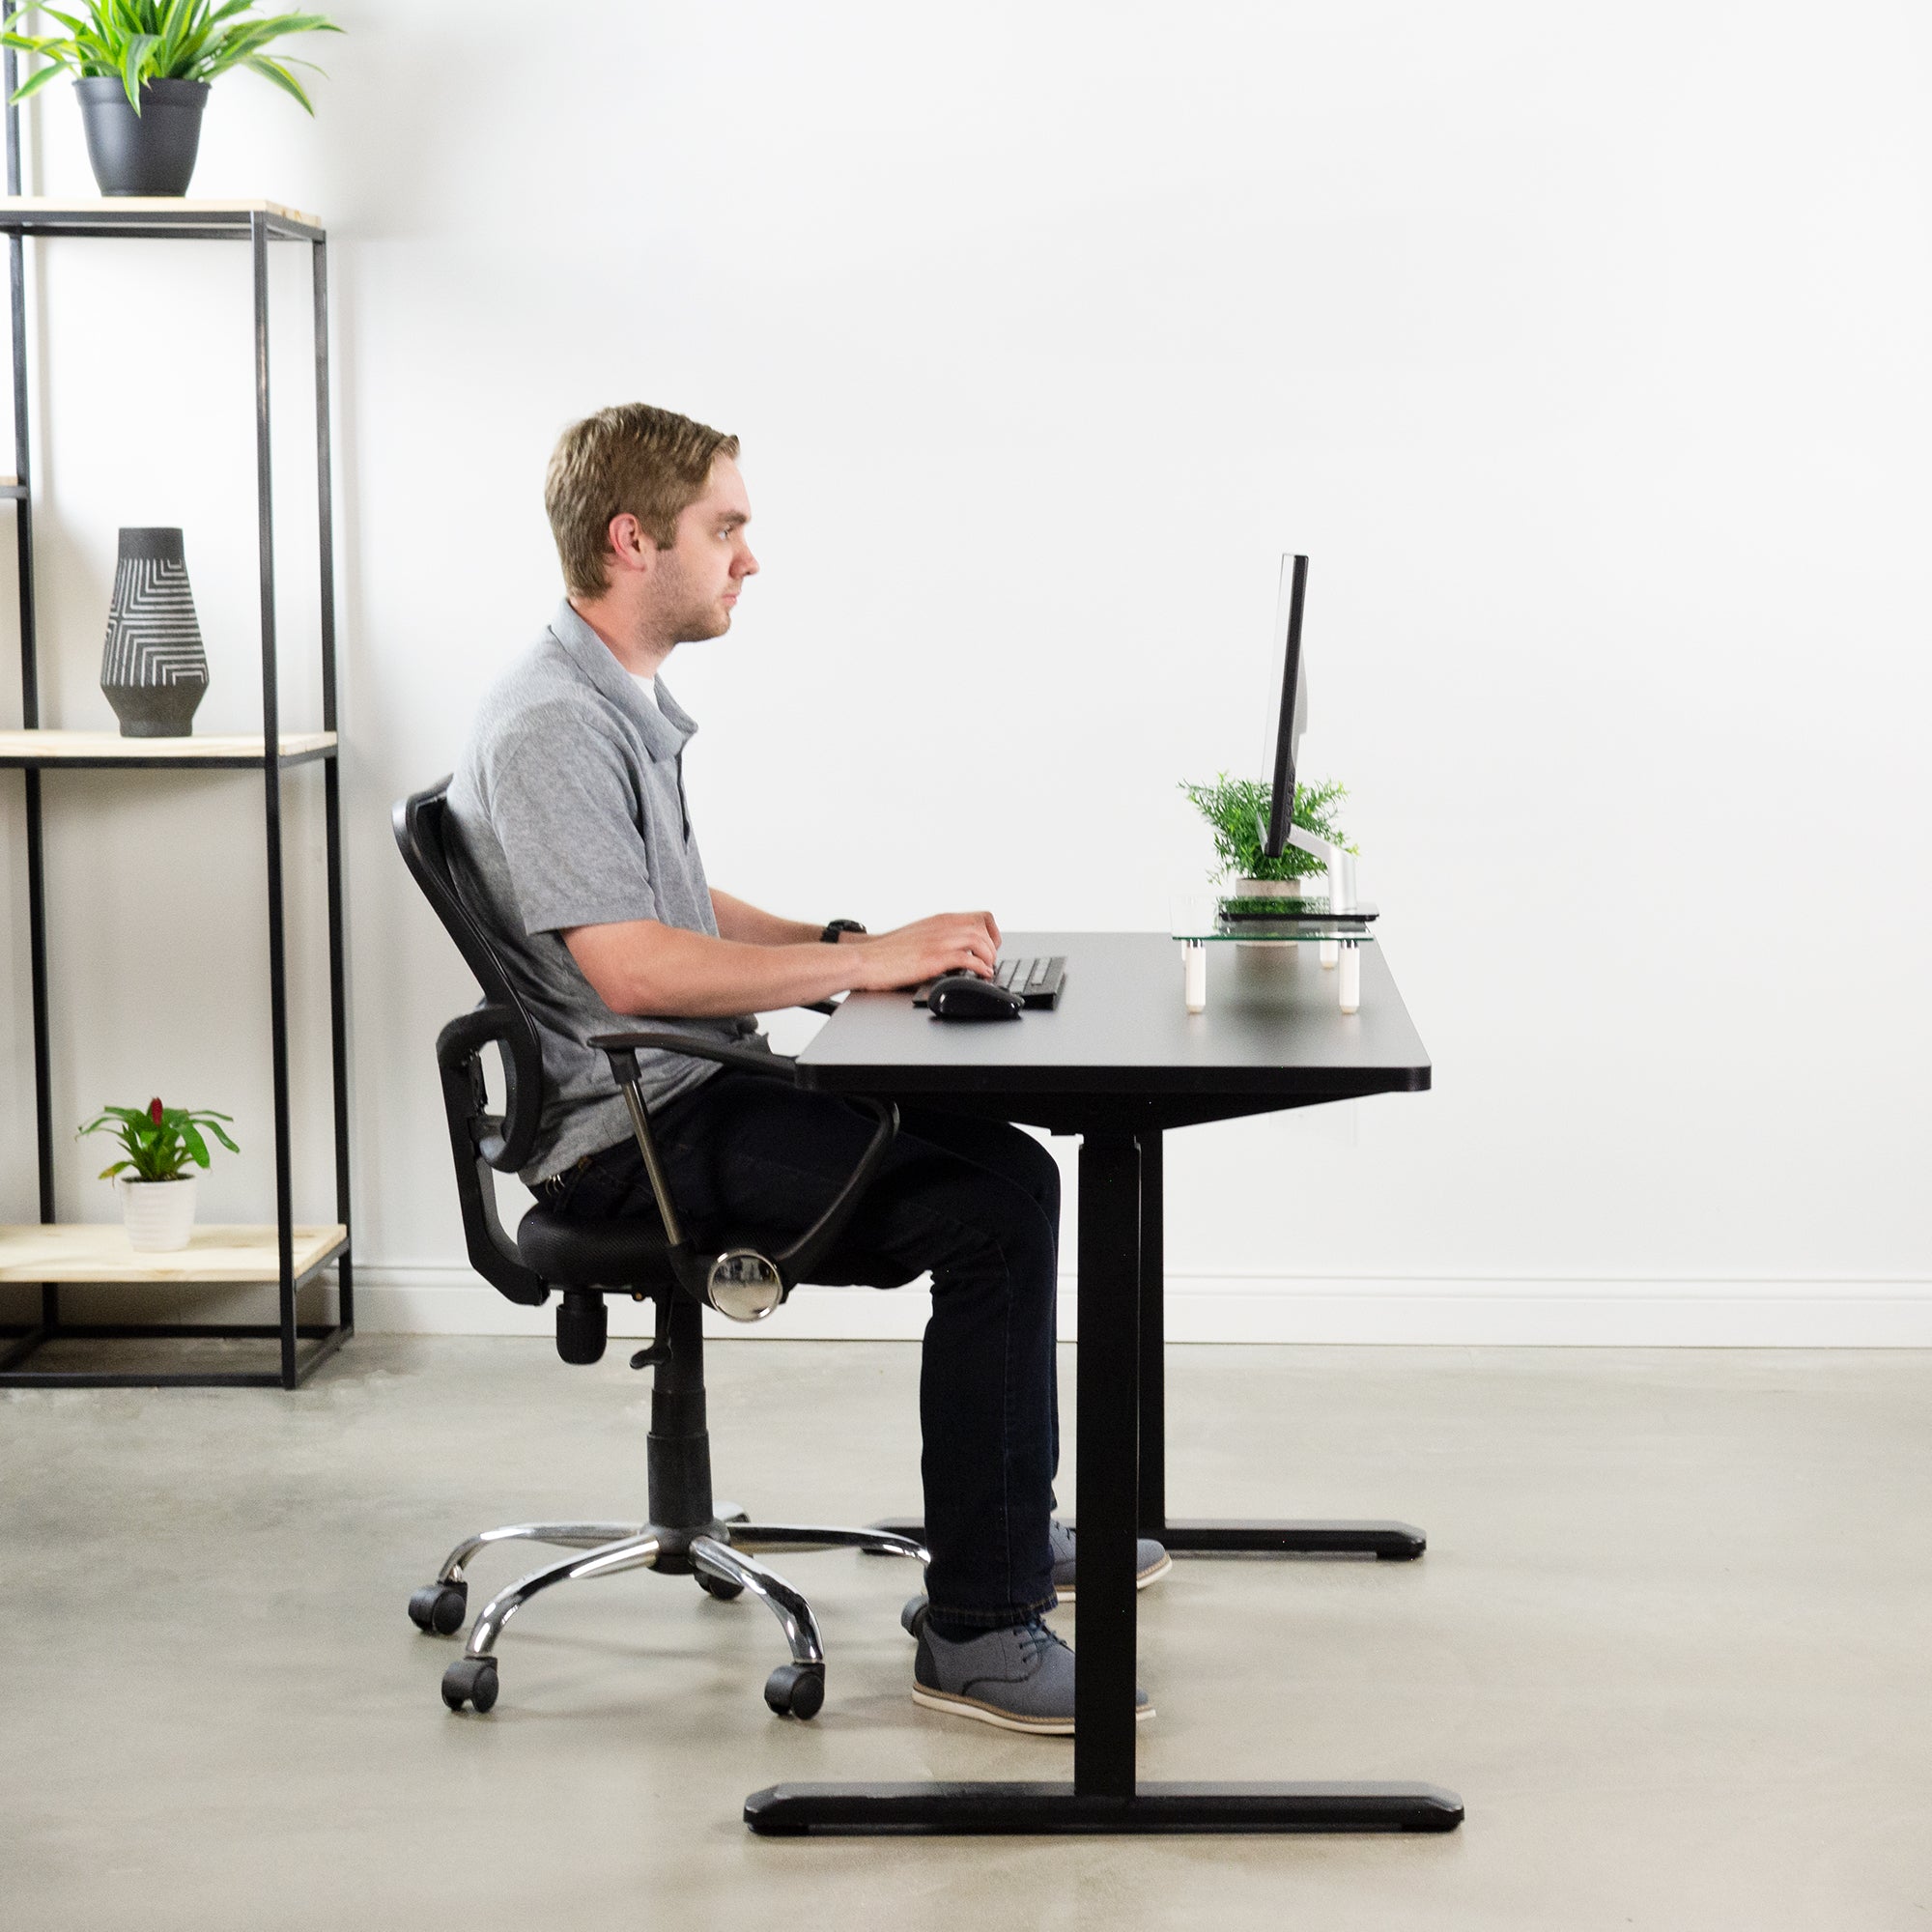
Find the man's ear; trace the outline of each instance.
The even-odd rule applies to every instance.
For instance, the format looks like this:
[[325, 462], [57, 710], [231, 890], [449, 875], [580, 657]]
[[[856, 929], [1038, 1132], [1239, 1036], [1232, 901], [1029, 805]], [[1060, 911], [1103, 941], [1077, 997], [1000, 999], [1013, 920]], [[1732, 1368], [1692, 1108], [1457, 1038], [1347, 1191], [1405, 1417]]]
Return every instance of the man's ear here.
[[648, 576], [655, 567], [658, 554], [657, 546], [633, 514], [623, 511], [612, 518], [607, 526], [607, 539], [611, 554], [611, 568]]

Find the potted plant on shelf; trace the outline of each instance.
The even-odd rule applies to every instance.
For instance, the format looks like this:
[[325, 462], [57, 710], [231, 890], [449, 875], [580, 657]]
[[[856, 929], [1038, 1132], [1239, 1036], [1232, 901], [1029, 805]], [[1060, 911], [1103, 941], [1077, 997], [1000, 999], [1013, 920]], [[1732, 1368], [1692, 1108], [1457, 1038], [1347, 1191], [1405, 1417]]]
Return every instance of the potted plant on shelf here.
[[[1212, 830], [1220, 865], [1210, 879], [1233, 879], [1230, 910], [1250, 910], [1241, 901], [1325, 892], [1325, 869], [1320, 858], [1289, 845], [1273, 860], [1264, 854], [1264, 832], [1271, 807], [1272, 786], [1268, 781], [1232, 779], [1222, 772], [1212, 785], [1185, 783], [1180, 787]], [[1335, 821], [1335, 810], [1349, 792], [1339, 781], [1325, 781], [1313, 785], [1296, 785], [1293, 813], [1293, 823], [1352, 853], [1356, 851]], [[1318, 877], [1324, 882], [1318, 887], [1305, 883]]]
[[[250, 0], [76, 0], [73, 14], [32, 0], [11, 15], [1, 43], [49, 61], [14, 92], [14, 103], [30, 97], [64, 72], [74, 75], [91, 166], [103, 196], [184, 195], [194, 169], [203, 110], [213, 79], [234, 67], [244, 67], [286, 91], [312, 115], [312, 104], [290, 68], [314, 64], [269, 57], [266, 48], [288, 34], [343, 31], [318, 13], [256, 16]], [[34, 36], [19, 32], [14, 22], [38, 12], [67, 30], [59, 36]]]
[[132, 1248], [148, 1253], [185, 1249], [194, 1224], [196, 1176], [188, 1170], [190, 1163], [206, 1170], [211, 1156], [202, 1129], [207, 1128], [229, 1151], [241, 1151], [220, 1123], [232, 1120], [224, 1114], [165, 1107], [157, 1095], [144, 1109], [110, 1107], [77, 1131], [82, 1136], [106, 1129], [119, 1138], [127, 1156], [101, 1171], [100, 1179], [114, 1179], [122, 1196], [124, 1221]]

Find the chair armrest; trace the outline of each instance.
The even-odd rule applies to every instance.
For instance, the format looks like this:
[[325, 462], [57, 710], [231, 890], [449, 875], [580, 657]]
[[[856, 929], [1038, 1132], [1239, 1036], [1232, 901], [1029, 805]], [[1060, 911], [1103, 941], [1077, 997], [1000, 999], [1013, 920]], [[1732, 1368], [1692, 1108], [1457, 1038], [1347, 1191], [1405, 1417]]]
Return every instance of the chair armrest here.
[[[436, 1045], [467, 1250], [472, 1266], [512, 1302], [539, 1307], [549, 1299], [549, 1288], [538, 1274], [524, 1264], [515, 1243], [502, 1227], [495, 1196], [495, 1171], [513, 1171], [527, 1157], [537, 1121], [542, 1070], [534, 1053], [525, 1048], [526, 1037], [507, 1009], [486, 1004], [444, 1026]], [[489, 1115], [481, 1055], [492, 1043], [502, 1047], [509, 1094], [505, 1118]]]
[[[670, 1246], [672, 1262], [681, 1281], [700, 1299], [709, 1299], [702, 1285], [709, 1270], [693, 1254], [675, 1208], [658, 1152], [641, 1091], [641, 1071], [635, 1057], [639, 1048], [683, 1053], [757, 1075], [798, 1083], [797, 1063], [787, 1056], [691, 1038], [686, 1035], [650, 1030], [591, 1036], [585, 1043], [606, 1054], [615, 1080], [629, 1105], [637, 1141]], [[864, 1096], [846, 1095], [849, 1102], [873, 1114], [877, 1125], [854, 1171], [819, 1217], [790, 1244], [770, 1259], [779, 1271], [785, 1293], [808, 1274], [837, 1239], [885, 1157], [899, 1125], [896, 1105]]]
[[844, 1095], [848, 1103], [870, 1111], [877, 1124], [857, 1167], [817, 1221], [810, 1226], [792, 1244], [772, 1259], [787, 1288], [807, 1278], [838, 1236], [886, 1156], [898, 1129], [899, 1120], [896, 1104], [860, 1095]]
[[639, 1048], [679, 1053], [774, 1078], [797, 1082], [795, 1062], [789, 1057], [771, 1052], [696, 1038], [683, 1034], [658, 1031], [638, 1031], [590, 1036], [585, 1044], [606, 1054], [618, 1086], [625, 1086], [640, 1077], [635, 1056]]

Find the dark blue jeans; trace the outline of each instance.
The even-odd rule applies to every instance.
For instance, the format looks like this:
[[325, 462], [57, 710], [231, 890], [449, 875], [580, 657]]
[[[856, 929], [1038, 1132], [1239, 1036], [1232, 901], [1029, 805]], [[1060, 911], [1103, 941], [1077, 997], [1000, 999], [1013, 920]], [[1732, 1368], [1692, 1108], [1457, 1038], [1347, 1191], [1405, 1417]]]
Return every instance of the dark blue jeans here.
[[[888, 1156], [814, 1281], [898, 1287], [930, 1270], [933, 1311], [924, 1334], [921, 1384], [925, 1539], [932, 1557], [926, 1582], [935, 1614], [953, 1623], [999, 1628], [1054, 1605], [1048, 1535], [1058, 1441], [1054, 1349], [1060, 1195], [1058, 1167], [1040, 1144], [1005, 1122], [908, 1108]], [[853, 1170], [874, 1127], [871, 1118], [835, 1097], [726, 1068], [652, 1116], [673, 1200], [696, 1243], [790, 1237], [811, 1223]], [[607, 1149], [539, 1191], [554, 1211], [585, 1221], [658, 1211], [634, 1142]]]

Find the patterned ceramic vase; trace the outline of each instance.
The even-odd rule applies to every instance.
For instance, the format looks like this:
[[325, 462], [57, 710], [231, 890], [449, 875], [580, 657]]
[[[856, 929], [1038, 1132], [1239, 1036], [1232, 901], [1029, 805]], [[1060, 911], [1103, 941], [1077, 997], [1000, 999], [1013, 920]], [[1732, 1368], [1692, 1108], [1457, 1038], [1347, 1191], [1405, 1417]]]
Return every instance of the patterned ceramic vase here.
[[118, 563], [101, 667], [100, 687], [119, 719], [123, 737], [141, 738], [189, 735], [192, 717], [209, 684], [208, 668], [185, 567], [182, 531], [178, 528], [124, 527], [119, 532]]

